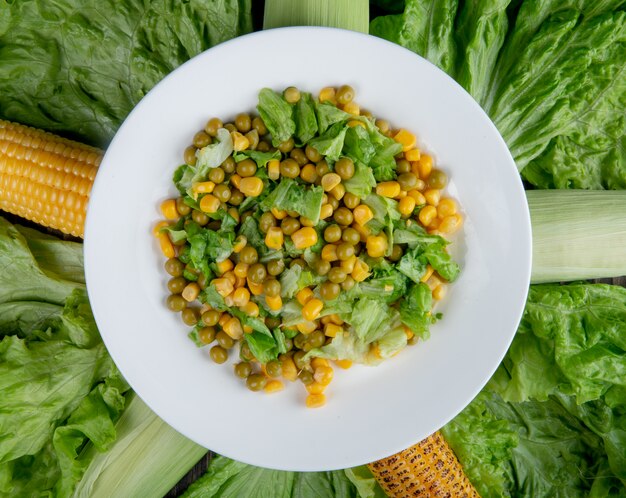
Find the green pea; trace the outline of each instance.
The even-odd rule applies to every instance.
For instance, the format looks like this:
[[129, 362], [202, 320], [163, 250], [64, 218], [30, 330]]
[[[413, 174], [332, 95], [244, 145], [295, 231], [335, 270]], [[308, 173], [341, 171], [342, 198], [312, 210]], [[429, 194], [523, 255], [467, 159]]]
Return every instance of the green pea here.
[[252, 365], [248, 362], [239, 362], [241, 363], [237, 363], [234, 367], [235, 375], [240, 378], [245, 379], [251, 374], [252, 370]]
[[273, 260], [268, 262], [267, 265], [267, 271], [270, 275], [275, 276], [277, 276], [283, 272], [285, 268], [285, 264], [283, 260], [281, 259], [279, 260]]
[[182, 276], [184, 269], [184, 265], [179, 259], [175, 258], [171, 258], [166, 261], [165, 265], [165, 269], [167, 273], [175, 277], [179, 277]]
[[227, 361], [228, 357], [228, 353], [226, 349], [218, 345], [214, 345], [211, 349], [209, 354], [211, 358], [215, 363], [222, 364]]
[[266, 269], [264, 265], [260, 263], [255, 263], [249, 267], [248, 274], [248, 279], [252, 282], [256, 284], [262, 284], [267, 274]]
[[185, 309], [187, 302], [182, 296], [178, 295], [170, 295], [167, 299], [166, 305], [170, 310], [175, 312], [179, 312]]
[[184, 277], [174, 277], [168, 281], [167, 287], [169, 291], [173, 294], [180, 294], [186, 286], [188, 282]]
[[198, 315], [197, 311], [193, 308], [188, 307], [181, 312], [181, 317], [184, 323], [189, 326], [194, 326], [197, 324], [198, 320]]
[[276, 360], [275, 360], [268, 362], [265, 367], [268, 376], [275, 378], [280, 377], [282, 374], [282, 366], [280, 362]]
[[218, 331], [215, 337], [219, 345], [225, 349], [229, 349], [233, 347], [235, 343], [235, 341], [227, 334], [223, 331]]
[[267, 382], [267, 378], [261, 374], [250, 374], [246, 380], [246, 384], [249, 390], [254, 391], [261, 391], [265, 386]]

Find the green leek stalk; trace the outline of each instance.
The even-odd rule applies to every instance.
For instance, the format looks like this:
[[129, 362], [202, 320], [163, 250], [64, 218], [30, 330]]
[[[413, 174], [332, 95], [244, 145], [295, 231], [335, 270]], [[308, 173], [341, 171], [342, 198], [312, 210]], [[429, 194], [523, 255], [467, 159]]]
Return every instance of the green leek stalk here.
[[531, 190], [526, 192], [530, 211], [533, 239], [532, 283], [540, 283], [614, 277], [626, 275], [626, 191], [548, 190]]
[[320, 26], [341, 28], [365, 33], [369, 33], [369, 0], [266, 0], [264, 15], [264, 29], [268, 29], [287, 26]]
[[90, 444], [80, 458], [91, 462], [73, 494], [74, 498], [108, 498], [112, 496], [123, 496], [127, 498], [142, 497], [157, 497], [165, 495], [203, 456], [207, 450], [183, 436], [155, 415], [139, 397], [133, 394], [128, 405], [116, 425], [117, 439], [112, 448], [104, 453], [99, 452]]

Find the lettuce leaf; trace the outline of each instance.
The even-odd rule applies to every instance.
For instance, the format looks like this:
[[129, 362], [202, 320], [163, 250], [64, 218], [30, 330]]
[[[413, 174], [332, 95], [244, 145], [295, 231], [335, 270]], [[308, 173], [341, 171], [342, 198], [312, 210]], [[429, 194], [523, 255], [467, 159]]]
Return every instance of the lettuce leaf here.
[[626, 106], [626, 79], [624, 75], [626, 56], [626, 14], [621, 0], [604, 0], [596, 2], [564, 1], [557, 0], [512, 2], [508, 0], [465, 2], [429, 2], [422, 0], [407, 0], [403, 13], [375, 18], [371, 24], [371, 33], [398, 43], [427, 58], [454, 77], [483, 106], [504, 138], [524, 178], [538, 188], [626, 189], [626, 121], [622, 111]]
[[296, 125], [292, 116], [292, 108], [280, 94], [268, 88], [264, 88], [259, 93], [257, 109], [266, 126], [272, 137], [272, 142], [275, 147], [281, 143], [286, 141], [294, 135], [296, 129]]
[[0, 496], [36, 496], [48, 492], [68, 497], [89, 462], [78, 455], [88, 441], [99, 451], [104, 451], [115, 441], [116, 435], [114, 424], [125, 405], [124, 394], [128, 389], [107, 352], [99, 336], [87, 299], [83, 276], [74, 279], [82, 262], [82, 246], [12, 225], [0, 217], [0, 262], [3, 270], [0, 277], [0, 402]]
[[315, 496], [317, 498], [356, 498], [360, 496], [355, 487], [343, 471], [319, 472], [307, 472], [301, 473], [266, 469], [245, 464], [219, 456], [213, 459], [210, 464], [207, 473], [191, 485], [183, 496], [185, 498], [238, 498], [251, 495], [249, 490], [254, 489], [254, 496], [278, 498], [306, 498]]
[[626, 398], [624, 369], [626, 369], [626, 288], [597, 284], [572, 284], [567, 286], [543, 285], [531, 287], [522, 322], [513, 344], [495, 375], [479, 396], [444, 428], [444, 434], [459, 457], [466, 471], [483, 496], [623, 496], [626, 492]]
[[304, 92], [301, 96], [299, 100], [295, 105], [293, 109], [294, 119], [296, 127], [295, 135], [300, 145], [302, 145], [306, 143], [314, 137], [318, 130], [317, 118], [315, 112], [315, 106], [311, 94]]
[[262, 210], [267, 211], [274, 208], [297, 212], [302, 216], [309, 218], [316, 224], [319, 220], [319, 216], [322, 203], [323, 191], [322, 186], [310, 186], [306, 187], [289, 178], [283, 178], [279, 184], [259, 205]]
[[147, 2], [132, 0], [60, 0], [53, 2], [25, 1], [1, 3], [0, 17], [0, 113], [3, 118], [55, 132], [95, 145], [106, 145], [129, 112], [148, 91], [167, 74], [187, 60], [212, 46], [252, 30], [251, 0], [224, 0], [216, 1], [192, 0], [181, 2], [158, 0]]

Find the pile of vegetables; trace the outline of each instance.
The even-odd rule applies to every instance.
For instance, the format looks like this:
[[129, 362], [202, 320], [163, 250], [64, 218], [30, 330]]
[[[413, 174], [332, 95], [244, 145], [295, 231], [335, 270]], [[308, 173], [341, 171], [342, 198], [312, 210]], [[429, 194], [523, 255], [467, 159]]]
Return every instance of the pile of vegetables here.
[[[97, 333], [85, 295], [80, 246], [2, 221], [0, 225], [0, 439], [0, 495], [31, 496], [49, 492], [56, 496], [108, 496], [115, 488], [127, 494], [163, 495], [205, 452], [151, 415], [119, 376]], [[371, 12], [392, 15], [375, 17], [370, 32], [393, 40], [430, 59], [458, 80], [490, 114], [509, 146], [528, 186], [538, 189], [624, 189], [626, 185], [625, 109], [626, 105], [626, 6], [624, 1], [549, 0], [442, 2], [377, 0]], [[520, 329], [500, 368], [478, 397], [442, 430], [482, 496], [623, 496], [626, 492], [626, 290], [616, 286], [585, 283], [532, 285]], [[0, 7], [0, 117], [47, 129], [103, 147], [135, 103], [165, 74], [204, 48], [252, 30], [251, 2], [244, 0], [169, 2], [70, 0], [1, 2]], [[326, 473], [297, 474], [259, 469], [216, 456], [207, 473], [188, 490], [188, 496], [243, 496], [252, 481], [259, 496], [382, 496], [366, 467]], [[571, 192], [560, 192], [587, 217], [587, 233], [605, 226], [606, 214], [624, 220], [624, 192]], [[624, 268], [624, 251], [608, 252], [603, 239], [593, 253], [575, 254], [579, 259], [566, 278], [579, 278], [575, 268], [586, 268], [585, 277], [618, 275]], [[624, 248], [624, 225], [603, 227]], [[554, 191], [533, 191], [548, 205]], [[561, 237], [578, 237], [581, 227]], [[555, 271], [541, 280], [560, 278]], [[588, 199], [602, 197], [603, 205]]]

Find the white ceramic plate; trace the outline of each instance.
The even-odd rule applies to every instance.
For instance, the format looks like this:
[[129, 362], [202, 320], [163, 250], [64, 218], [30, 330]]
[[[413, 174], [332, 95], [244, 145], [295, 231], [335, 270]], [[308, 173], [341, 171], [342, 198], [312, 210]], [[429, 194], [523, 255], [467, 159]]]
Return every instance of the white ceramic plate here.
[[[477, 394], [495, 370], [509, 346], [521, 316], [529, 283], [531, 252], [530, 219], [522, 185], [507, 146], [483, 111], [461, 87], [430, 63], [407, 50], [377, 38], [342, 30], [319, 28], [288, 28], [250, 34], [220, 45], [192, 59], [160, 82], [133, 110], [108, 148], [91, 194], [85, 237], [85, 261], [88, 290], [99, 329], [115, 362], [136, 392], [160, 417], [194, 441], [221, 454], [251, 464], [279, 469], [305, 471], [346, 468], [391, 455], [421, 440], [448, 422]], [[421, 145], [434, 154], [438, 163], [451, 177], [450, 190], [461, 202], [467, 220], [454, 250], [464, 269], [443, 305], [444, 319], [432, 327], [431, 339], [408, 349], [379, 366], [337, 371], [324, 409], [307, 409], [304, 405], [305, 390], [299, 385], [278, 394], [266, 395], [249, 392], [227, 366], [213, 364], [206, 349], [197, 349], [187, 337], [188, 328], [164, 306], [167, 276], [162, 268], [164, 260], [151, 233], [162, 200], [175, 194], [171, 179], [186, 146], [209, 117], [233, 118], [236, 113], [254, 109], [261, 87], [281, 90], [290, 84], [314, 93], [326, 85], [350, 84], [355, 88], [358, 102], [374, 114], [419, 134]]]

